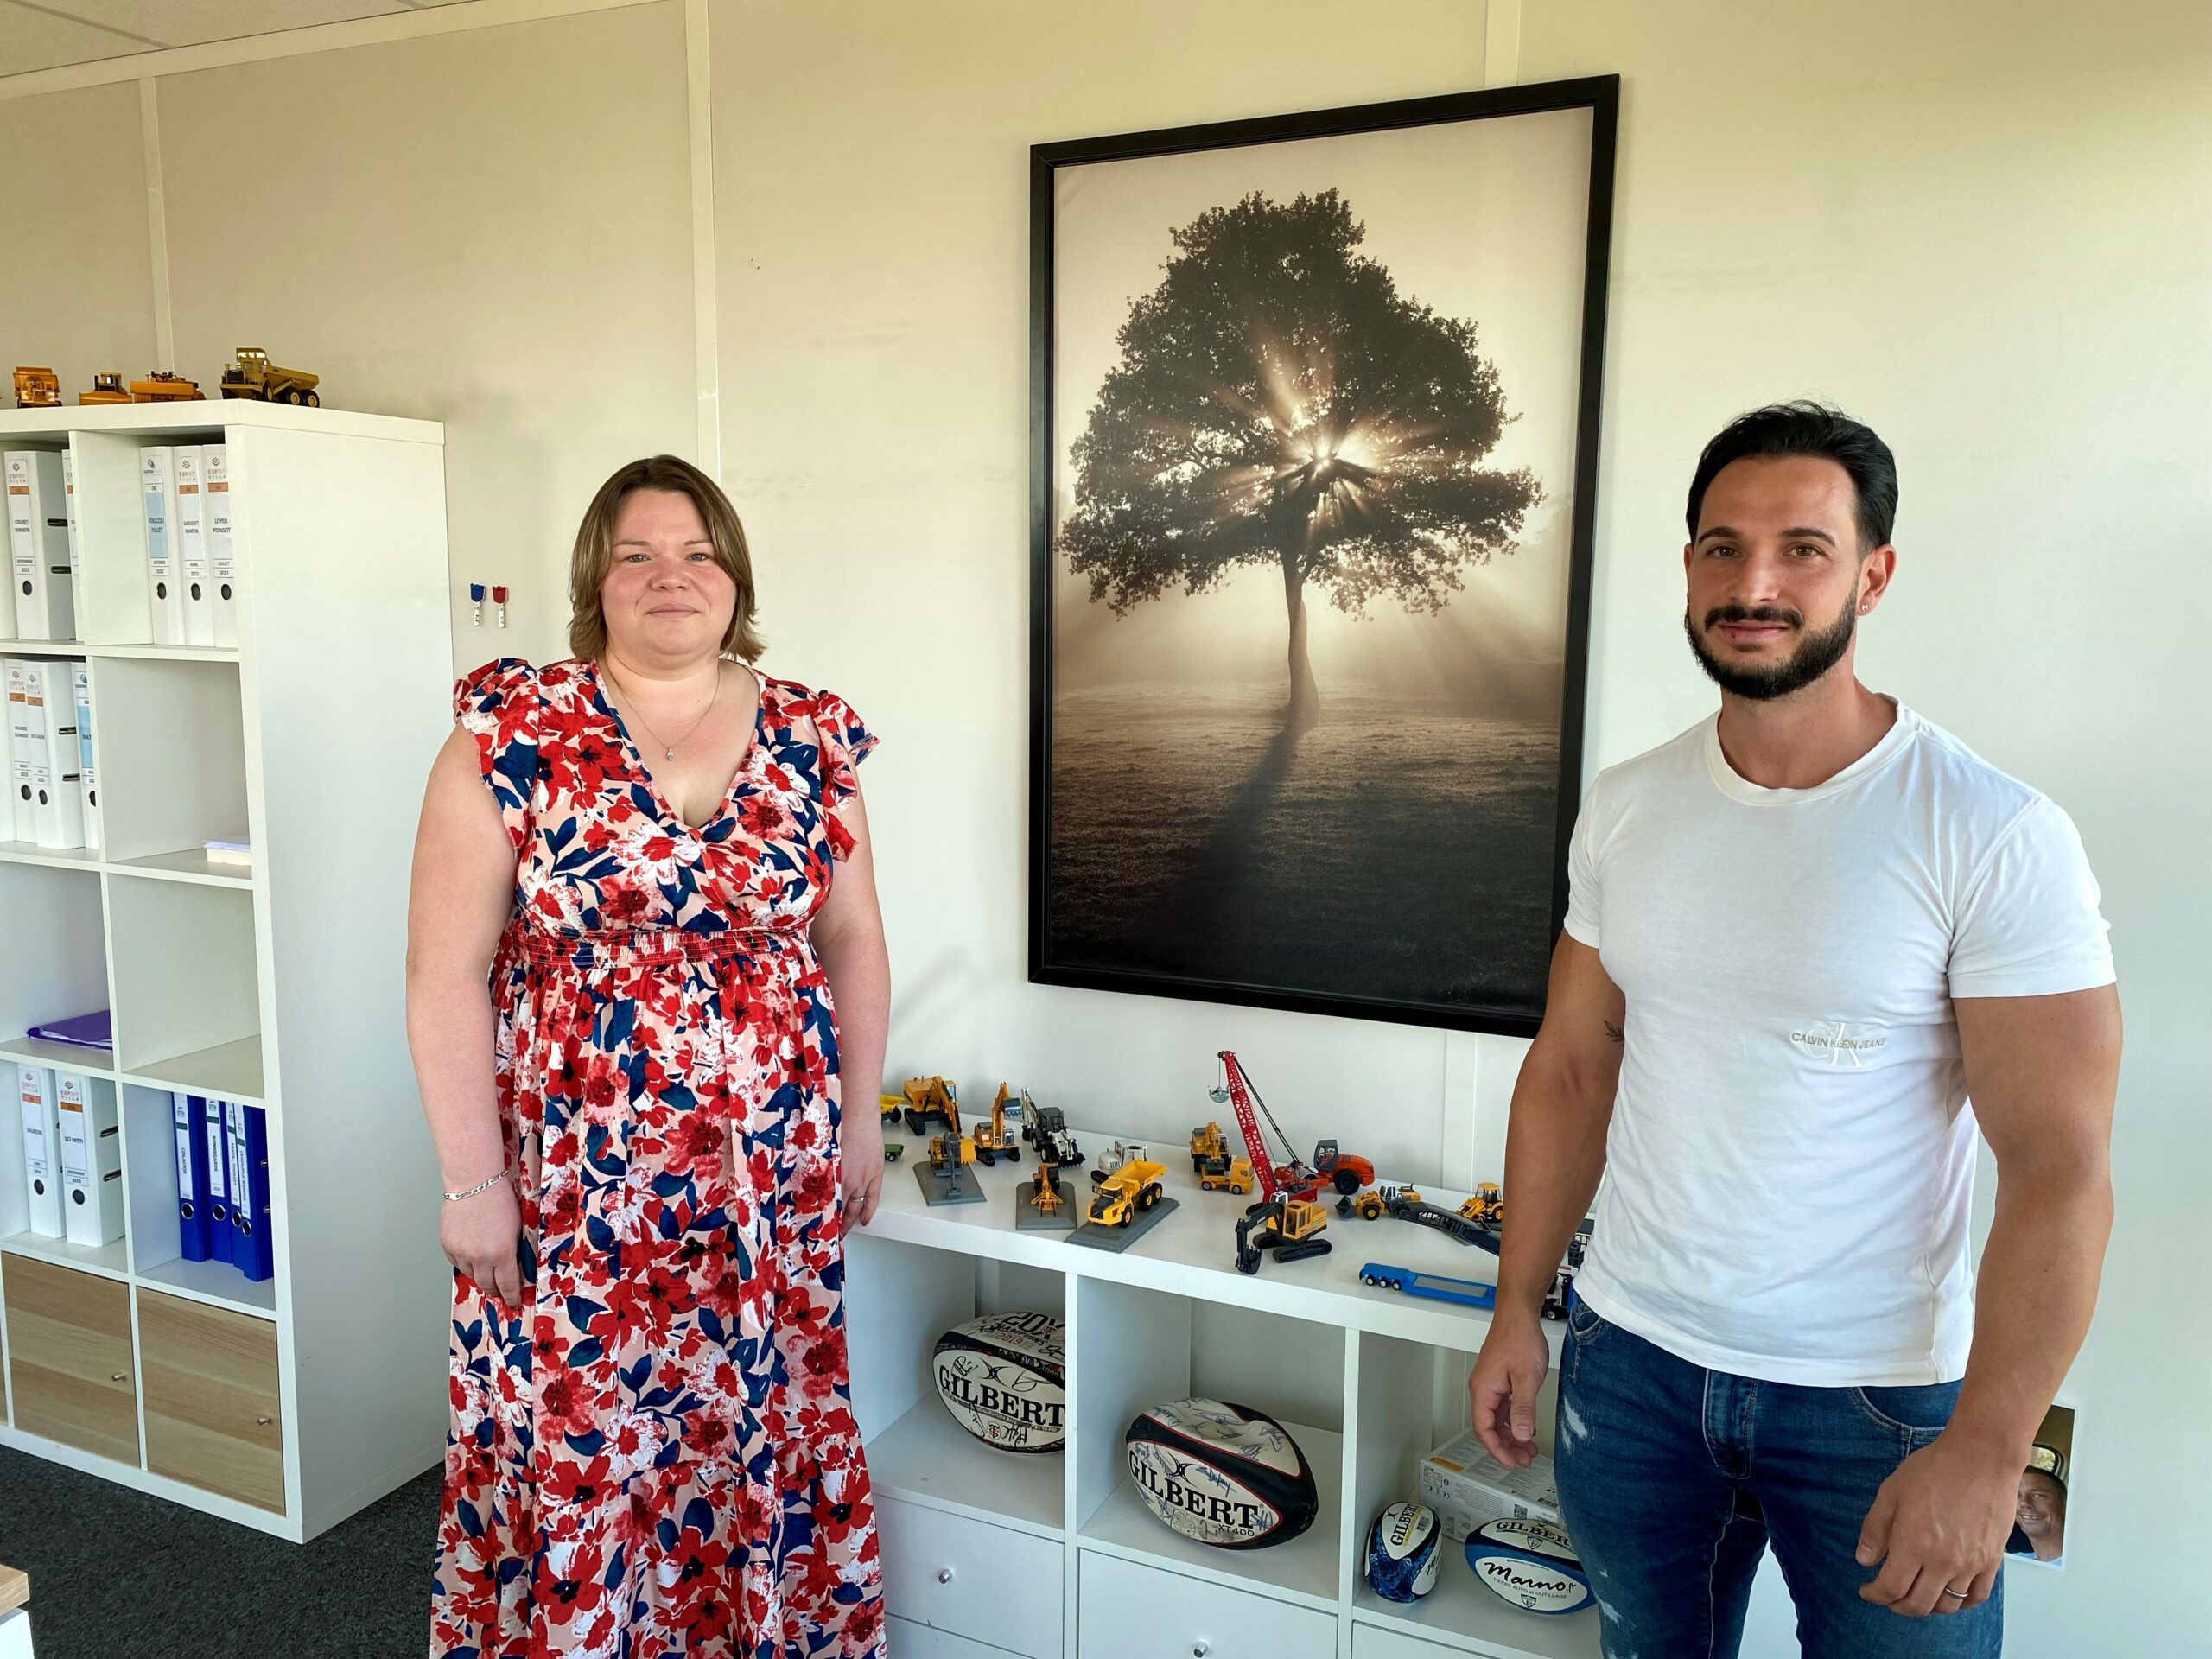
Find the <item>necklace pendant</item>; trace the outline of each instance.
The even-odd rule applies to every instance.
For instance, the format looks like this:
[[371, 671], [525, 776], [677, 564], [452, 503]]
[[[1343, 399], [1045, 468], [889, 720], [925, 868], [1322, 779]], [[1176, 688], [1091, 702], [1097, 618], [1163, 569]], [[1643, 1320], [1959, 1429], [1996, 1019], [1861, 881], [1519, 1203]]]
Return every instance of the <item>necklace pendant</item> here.
[[664, 747], [664, 760], [672, 761], [674, 758], [673, 746]]

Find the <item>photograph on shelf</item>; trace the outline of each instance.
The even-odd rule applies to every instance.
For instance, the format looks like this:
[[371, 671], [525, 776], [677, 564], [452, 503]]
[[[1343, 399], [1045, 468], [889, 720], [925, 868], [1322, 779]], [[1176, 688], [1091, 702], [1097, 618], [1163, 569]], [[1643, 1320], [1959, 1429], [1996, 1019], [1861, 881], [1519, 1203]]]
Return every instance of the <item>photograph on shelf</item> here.
[[1566, 894], [1564, 848], [1578, 803], [1617, 81], [1601, 79], [1040, 146], [1032, 151], [1033, 617], [1031, 977], [1037, 981], [1508, 1033], [1533, 1033]]
[[2013, 1526], [2005, 1548], [2011, 1560], [2063, 1567], [2065, 1550], [2069, 1492], [2073, 1476], [2075, 1413], [2072, 1408], [2055, 1404], [2047, 1412], [2019, 1480]]

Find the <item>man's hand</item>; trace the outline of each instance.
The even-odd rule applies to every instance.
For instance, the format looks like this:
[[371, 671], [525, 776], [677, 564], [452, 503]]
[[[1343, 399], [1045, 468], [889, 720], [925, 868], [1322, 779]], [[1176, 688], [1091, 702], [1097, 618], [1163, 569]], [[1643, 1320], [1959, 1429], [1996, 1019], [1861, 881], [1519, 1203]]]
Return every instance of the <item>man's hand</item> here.
[[880, 1116], [871, 1098], [867, 1109], [846, 1114], [840, 1128], [845, 1230], [868, 1225], [877, 1208], [885, 1174], [883, 1135]]
[[1529, 1465], [1535, 1454], [1535, 1402], [1550, 1370], [1550, 1351], [1538, 1317], [1501, 1311], [1493, 1319], [1468, 1381], [1473, 1426], [1489, 1453], [1510, 1469]]
[[1859, 1591], [1862, 1599], [1910, 1617], [1950, 1613], [1982, 1604], [1993, 1590], [2014, 1517], [2023, 1458], [1987, 1450], [1947, 1433], [1910, 1457], [1882, 1485], [1864, 1524], [1855, 1558], [1862, 1567], [1882, 1563], [1879, 1573]]

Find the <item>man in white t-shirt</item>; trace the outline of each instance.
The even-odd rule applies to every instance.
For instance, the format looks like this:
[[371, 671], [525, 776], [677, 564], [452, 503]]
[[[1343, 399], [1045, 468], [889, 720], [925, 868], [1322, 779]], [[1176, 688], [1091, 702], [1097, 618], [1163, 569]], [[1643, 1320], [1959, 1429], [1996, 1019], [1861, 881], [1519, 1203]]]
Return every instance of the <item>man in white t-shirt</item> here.
[[[1538, 1312], [1565, 1248], [1596, 1195], [1593, 1234], [1564, 1336], [1554, 1446], [1563, 1514], [1596, 1587], [1606, 1654], [1669, 1659], [1735, 1654], [1757, 1562], [1771, 1543], [1795, 1602], [1806, 1656], [1995, 1656], [2002, 1642], [1999, 1569], [2031, 1440], [2086, 1332], [2112, 1217], [2107, 1150], [2121, 1036], [2113, 965], [2095, 885], [2075, 828], [2059, 807], [1854, 676], [1856, 628], [1890, 587], [1897, 484], [1891, 453], [1869, 429], [1821, 405], [1790, 404], [1746, 414], [1707, 445], [1689, 491], [1686, 625], [1694, 652], [1722, 690], [1718, 716], [1598, 777], [1571, 838], [1569, 912], [1552, 968], [1546, 1014], [1511, 1103], [1497, 1309], [1469, 1383], [1475, 1424], [1493, 1454], [1516, 1466], [1533, 1456], [1535, 1401], [1550, 1364]], [[1975, 1279], [1967, 1231], [1977, 1128], [1998, 1164], [1995, 1217]]]

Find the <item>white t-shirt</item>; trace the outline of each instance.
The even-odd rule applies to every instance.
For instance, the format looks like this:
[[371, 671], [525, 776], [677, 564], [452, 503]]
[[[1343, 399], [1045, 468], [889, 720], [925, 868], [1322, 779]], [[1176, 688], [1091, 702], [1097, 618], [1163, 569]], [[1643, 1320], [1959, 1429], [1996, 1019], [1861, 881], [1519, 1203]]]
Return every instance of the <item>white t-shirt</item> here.
[[2097, 888], [2073, 823], [2053, 804], [1899, 705], [1895, 725], [1866, 756], [1808, 790], [1764, 789], [1741, 778], [1721, 753], [1715, 717], [1596, 779], [1571, 838], [1568, 933], [1593, 948], [1626, 999], [1625, 1044], [1591, 1249], [1576, 1288], [1598, 1313], [1693, 1363], [1738, 1375], [1819, 1387], [1947, 1382], [1963, 1375], [1973, 1328], [1968, 1229], [1975, 1138], [1951, 999], [2062, 994], [2112, 983], [2114, 973]]

